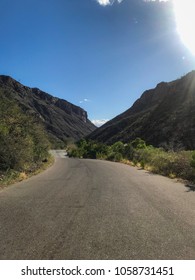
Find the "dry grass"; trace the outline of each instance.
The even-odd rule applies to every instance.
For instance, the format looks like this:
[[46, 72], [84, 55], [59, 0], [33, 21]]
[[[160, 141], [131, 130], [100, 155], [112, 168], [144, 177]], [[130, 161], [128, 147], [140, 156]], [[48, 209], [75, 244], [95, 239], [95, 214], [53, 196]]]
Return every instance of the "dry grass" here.
[[19, 172], [12, 170], [10, 170], [6, 172], [0, 174], [0, 189], [2, 189], [10, 185], [15, 183], [20, 182], [29, 178], [42, 172], [48, 168], [53, 165], [54, 161], [54, 157], [50, 156], [47, 161], [48, 162], [43, 162], [38, 166], [35, 167], [37, 168], [33, 168], [33, 171], [23, 171]]

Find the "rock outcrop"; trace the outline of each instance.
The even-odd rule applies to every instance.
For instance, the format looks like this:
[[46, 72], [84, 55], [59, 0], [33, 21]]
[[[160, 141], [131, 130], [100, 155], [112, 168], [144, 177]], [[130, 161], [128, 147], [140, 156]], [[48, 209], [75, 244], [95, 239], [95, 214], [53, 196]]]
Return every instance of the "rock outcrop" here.
[[34, 115], [38, 121], [42, 122], [49, 136], [54, 139], [62, 141], [72, 138], [70, 139], [78, 140], [92, 132], [96, 127], [88, 120], [87, 112], [78, 106], [76, 106], [67, 101], [53, 96], [37, 88], [30, 88], [21, 84], [12, 78], [8, 76], [0, 75], [0, 90], [5, 94], [9, 94], [9, 96], [13, 101], [17, 102], [24, 112], [28, 114]]

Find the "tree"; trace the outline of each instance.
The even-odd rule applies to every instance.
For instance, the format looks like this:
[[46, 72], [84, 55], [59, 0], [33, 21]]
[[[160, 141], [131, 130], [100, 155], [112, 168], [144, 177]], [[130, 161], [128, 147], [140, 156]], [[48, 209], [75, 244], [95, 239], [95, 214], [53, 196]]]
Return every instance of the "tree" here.
[[145, 141], [140, 138], [137, 138], [131, 142], [132, 147], [135, 149], [145, 149], [147, 147]]

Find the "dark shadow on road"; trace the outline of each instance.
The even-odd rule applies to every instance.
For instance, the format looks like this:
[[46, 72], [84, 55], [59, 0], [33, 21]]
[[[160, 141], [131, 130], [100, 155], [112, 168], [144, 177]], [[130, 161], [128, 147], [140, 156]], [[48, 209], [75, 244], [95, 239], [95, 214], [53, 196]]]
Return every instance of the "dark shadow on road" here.
[[195, 185], [190, 184], [186, 184], [185, 187], [188, 188], [187, 192], [195, 192]]

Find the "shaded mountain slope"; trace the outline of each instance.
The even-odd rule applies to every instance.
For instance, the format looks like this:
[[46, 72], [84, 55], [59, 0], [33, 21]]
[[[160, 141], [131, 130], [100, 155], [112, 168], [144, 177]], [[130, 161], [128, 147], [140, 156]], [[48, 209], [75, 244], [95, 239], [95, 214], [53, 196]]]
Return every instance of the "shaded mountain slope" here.
[[161, 146], [166, 148], [181, 149], [195, 149], [195, 71], [192, 71], [185, 76], [172, 82], [167, 83], [163, 82], [159, 84], [153, 89], [145, 91], [139, 99], [135, 102], [131, 108], [111, 120], [101, 127], [95, 130], [88, 138], [111, 144], [117, 141], [129, 142], [137, 137], [144, 139], [149, 144], [156, 146]]
[[35, 116], [37, 120], [43, 123], [46, 130], [48, 134], [53, 140], [62, 141], [66, 140], [70, 138], [77, 140], [87, 135], [95, 129], [95, 126], [89, 121], [87, 116], [87, 112], [81, 108], [72, 104], [67, 101], [55, 97], [36, 88], [30, 88], [25, 86], [8, 76], [0, 75], [0, 89], [5, 95], [8, 94], [10, 98], [16, 101], [25, 113], [30, 114]]

